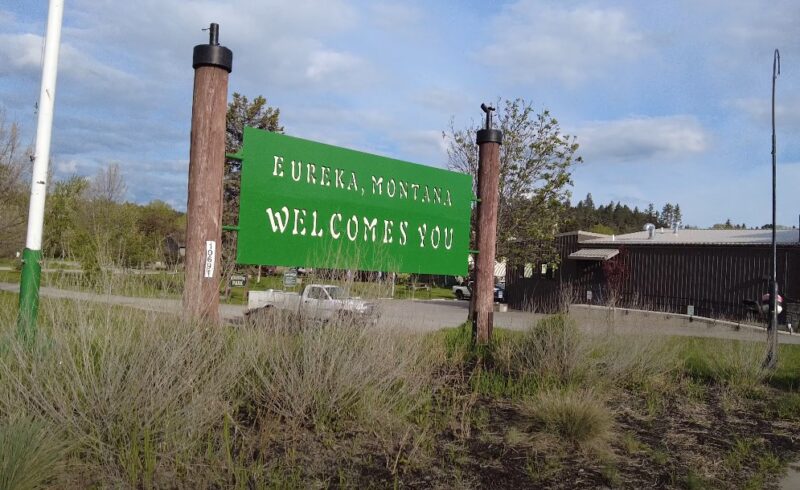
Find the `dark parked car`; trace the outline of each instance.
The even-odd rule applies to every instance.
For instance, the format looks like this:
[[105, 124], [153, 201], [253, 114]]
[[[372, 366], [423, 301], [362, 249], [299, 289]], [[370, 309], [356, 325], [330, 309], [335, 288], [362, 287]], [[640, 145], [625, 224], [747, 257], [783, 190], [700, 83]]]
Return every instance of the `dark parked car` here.
[[[453, 292], [458, 300], [471, 298], [474, 284], [473, 281], [469, 281], [466, 285], [459, 285], [453, 286]], [[501, 283], [494, 286], [494, 301], [500, 303], [506, 303], [505, 285]]]

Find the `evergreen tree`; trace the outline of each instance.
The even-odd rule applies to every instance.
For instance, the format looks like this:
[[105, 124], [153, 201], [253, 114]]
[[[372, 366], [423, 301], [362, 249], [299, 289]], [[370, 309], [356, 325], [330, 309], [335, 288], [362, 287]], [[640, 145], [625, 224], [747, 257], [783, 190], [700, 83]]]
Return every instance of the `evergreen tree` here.
[[[243, 138], [243, 132], [245, 126], [281, 133], [283, 129], [279, 122], [280, 110], [267, 105], [266, 99], [262, 96], [257, 96], [251, 103], [247, 97], [233, 92], [232, 100], [229, 104], [226, 117], [226, 153], [236, 153], [241, 149]], [[224, 202], [223, 221], [226, 225], [238, 223], [238, 216], [240, 185], [241, 161], [227, 158], [225, 163]]]
[[[283, 127], [279, 124], [280, 110], [267, 105], [267, 100], [262, 96], [255, 97], [251, 102], [247, 97], [237, 93], [233, 93], [232, 100], [229, 104], [226, 119], [226, 153], [235, 153], [241, 148], [243, 141], [243, 131], [246, 126], [278, 133], [283, 133]], [[223, 225], [234, 225], [238, 223], [238, 218], [241, 178], [241, 161], [232, 159], [226, 159], [225, 165], [223, 203]], [[223, 274], [226, 275], [233, 271], [233, 260], [235, 256], [236, 244], [236, 233], [223, 232], [221, 262]]]
[[664, 205], [661, 214], [661, 226], [667, 227], [671, 227], [675, 221], [675, 211], [673, 206], [670, 202]]
[[658, 212], [657, 212], [653, 203], [649, 203], [646, 212], [647, 219], [649, 223], [656, 224], [659, 222], [659, 217]]

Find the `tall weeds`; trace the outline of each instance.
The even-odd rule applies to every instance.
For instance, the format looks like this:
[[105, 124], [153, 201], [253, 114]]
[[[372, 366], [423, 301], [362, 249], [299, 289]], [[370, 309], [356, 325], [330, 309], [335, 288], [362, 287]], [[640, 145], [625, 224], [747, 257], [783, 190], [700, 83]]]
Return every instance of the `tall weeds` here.
[[177, 471], [188, 471], [206, 443], [208, 435], [230, 409], [229, 391], [241, 368], [228, 356], [227, 335], [223, 330], [186, 324], [154, 315], [118, 311], [104, 314], [91, 307], [66, 308], [49, 328], [43, 328], [35, 345], [30, 346], [12, 341], [0, 364], [3, 391], [0, 406], [4, 410], [22, 407], [75, 446], [81, 455], [73, 470], [85, 475], [100, 474], [104, 484], [121, 481], [153, 483]]
[[38, 488], [54, 480], [66, 448], [58, 439], [53, 436], [44, 424], [35, 421], [29, 417], [17, 413], [0, 419], [0, 490], [24, 490]]
[[279, 315], [266, 322], [241, 332], [240, 358], [248, 371], [241, 383], [248, 403], [294, 427], [341, 429], [354, 425], [377, 432], [391, 430], [426, 400], [431, 382], [431, 375], [420, 338], [375, 329], [366, 322], [350, 322], [340, 318], [324, 324], [305, 325], [298, 330], [288, 333]]
[[[278, 431], [277, 438], [288, 440], [300, 433], [333, 440], [359, 433], [364, 446], [380, 452], [394, 472], [417, 443], [412, 419], [429, 402], [432, 391], [431, 369], [420, 337], [374, 329], [369, 322], [352, 323], [341, 317], [325, 324], [278, 315], [266, 323], [237, 327], [223, 327], [189, 323], [168, 315], [68, 301], [44, 301], [39, 334], [33, 346], [15, 340], [13, 316], [6, 307], [0, 315], [0, 414], [24, 413], [31, 419], [25, 423], [0, 417], [0, 437], [13, 441], [29, 440], [28, 445], [12, 444], [0, 456], [16, 455], [2, 475], [16, 475], [14, 482], [34, 480], [38, 471], [46, 481], [48, 467], [59, 466], [57, 486], [146, 487], [245, 485], [266, 479], [269, 472], [285, 466], [287, 453], [274, 449], [264, 431]], [[43, 461], [37, 467], [20, 466], [21, 456], [26, 460]]]
[[[703, 343], [695, 340], [690, 343], [691, 347], [685, 360], [685, 369], [694, 377], [707, 381], [718, 383], [735, 390], [744, 391], [755, 389], [761, 385], [769, 375], [769, 371], [764, 367], [763, 363], [766, 356], [766, 348], [763, 343], [743, 341], [726, 341], [710, 343]], [[702, 347], [714, 346], [712, 351], [707, 350]]]
[[548, 432], [562, 439], [582, 446], [591, 447], [601, 444], [609, 438], [612, 424], [612, 415], [597, 394], [591, 390], [574, 390], [548, 389], [538, 393], [522, 405], [523, 412], [530, 416], [541, 430]]

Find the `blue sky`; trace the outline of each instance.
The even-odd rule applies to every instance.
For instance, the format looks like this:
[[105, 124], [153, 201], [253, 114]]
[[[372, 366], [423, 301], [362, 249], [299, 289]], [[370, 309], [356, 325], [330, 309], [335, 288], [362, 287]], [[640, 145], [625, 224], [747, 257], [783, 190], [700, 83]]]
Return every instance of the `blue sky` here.
[[[621, 200], [633, 206], [679, 202], [687, 224], [706, 226], [729, 219], [752, 226], [770, 222], [770, 94], [773, 49], [781, 49], [783, 71], [778, 81], [779, 223], [796, 225], [800, 211], [800, 76], [799, 1], [696, 0], [663, 2], [611, 1], [413, 2], [235, 0], [231, 1], [143, 0], [132, 2], [105, 0], [66, 0], [52, 151], [55, 176], [90, 175], [111, 162], [120, 164], [128, 184], [128, 198], [140, 202], [161, 199], [185, 209], [192, 82], [191, 55], [193, 45], [207, 42], [201, 28], [218, 21], [221, 41], [235, 52], [229, 89], [251, 97], [261, 94], [279, 109], [287, 134], [436, 166], [446, 166], [445, 142], [440, 135], [453, 118], [458, 128], [481, 118], [480, 102], [521, 96], [552, 112], [566, 133], [576, 135], [586, 162], [574, 169], [574, 200], [591, 192], [596, 203]], [[7, 0], [0, 7], [0, 106], [24, 127], [27, 140], [33, 142], [47, 1]]]

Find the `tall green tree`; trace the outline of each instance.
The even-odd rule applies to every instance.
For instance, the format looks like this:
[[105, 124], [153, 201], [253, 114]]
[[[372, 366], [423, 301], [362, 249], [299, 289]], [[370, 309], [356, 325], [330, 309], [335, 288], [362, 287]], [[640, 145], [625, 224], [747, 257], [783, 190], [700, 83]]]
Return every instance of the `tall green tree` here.
[[[282, 133], [284, 128], [279, 124], [280, 110], [267, 105], [267, 100], [262, 96], [257, 96], [251, 101], [245, 96], [238, 93], [234, 93], [228, 107], [226, 118], [226, 153], [236, 153], [242, 148], [244, 127], [247, 126], [268, 131]], [[224, 203], [223, 220], [225, 224], [238, 224], [238, 213], [241, 177], [241, 161], [232, 159], [226, 159], [224, 179]]]
[[[500, 172], [497, 247], [497, 255], [513, 261], [554, 261], [557, 256], [551, 242], [565, 216], [565, 210], [570, 196], [571, 172], [574, 165], [583, 161], [576, 153], [579, 147], [575, 137], [562, 133], [559, 123], [548, 110], [536, 111], [532, 104], [524, 99], [499, 101], [496, 127], [504, 132], [503, 143], [500, 148]], [[474, 124], [458, 130], [452, 121], [450, 127], [443, 135], [448, 143], [448, 168], [471, 174], [476, 183], [478, 156], [475, 135], [480, 125]]]
[[81, 262], [84, 272], [91, 275], [98, 272], [103, 268], [123, 266], [144, 266], [160, 259], [160, 245], [150, 242], [138, 226], [140, 210], [138, 205], [124, 202], [124, 196], [127, 188], [122, 172], [116, 163], [100, 169], [89, 184], [88, 190], [78, 206], [80, 225], [75, 256]]
[[658, 211], [656, 211], [653, 203], [649, 203], [645, 213], [646, 213], [648, 223], [655, 224], [659, 221], [659, 215]]
[[82, 252], [78, 240], [83, 224], [81, 218], [90, 183], [86, 177], [73, 176], [65, 180], [56, 182], [53, 189], [47, 199], [47, 205], [45, 209], [43, 251], [46, 256], [56, 258], [73, 258]]

